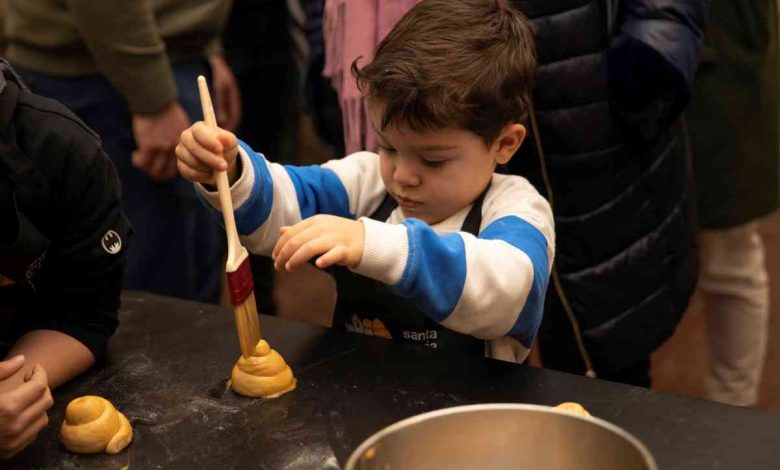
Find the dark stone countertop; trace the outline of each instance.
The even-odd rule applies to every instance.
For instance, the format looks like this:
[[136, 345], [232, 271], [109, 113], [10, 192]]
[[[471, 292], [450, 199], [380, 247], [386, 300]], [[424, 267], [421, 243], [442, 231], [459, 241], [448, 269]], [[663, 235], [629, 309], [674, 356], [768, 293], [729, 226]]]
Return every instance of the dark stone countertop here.
[[[474, 357], [445, 357], [432, 351], [396, 345], [384, 340], [341, 334], [325, 329], [273, 317], [261, 317], [262, 336], [287, 359], [298, 378], [298, 389], [275, 400], [247, 399], [226, 390], [226, 381], [239, 353], [232, 311], [223, 308], [129, 291], [124, 296], [120, 327], [112, 341], [107, 359], [90, 371], [56, 391], [49, 425], [31, 446], [8, 462], [0, 462], [1, 468], [104, 469], [118, 470], [128, 464], [131, 469], [179, 468], [218, 469], [296, 469], [339, 468], [362, 441], [385, 426], [412, 415], [445, 407], [486, 402], [518, 402], [552, 405], [565, 401], [578, 401], [594, 415], [619, 425], [642, 440], [654, 455], [660, 469], [777, 468], [780, 463], [780, 416], [552, 371]], [[57, 436], [68, 401], [90, 393], [110, 399], [127, 416], [134, 428], [134, 442], [118, 455], [77, 456], [66, 452]]]

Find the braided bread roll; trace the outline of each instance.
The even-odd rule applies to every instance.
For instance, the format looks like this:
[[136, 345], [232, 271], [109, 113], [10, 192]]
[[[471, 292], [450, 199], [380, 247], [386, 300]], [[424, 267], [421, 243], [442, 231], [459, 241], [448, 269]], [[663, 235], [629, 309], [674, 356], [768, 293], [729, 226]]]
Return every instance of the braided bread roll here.
[[280, 354], [271, 348], [265, 340], [260, 340], [249, 358], [240, 357], [232, 370], [231, 377], [231, 387], [235, 392], [248, 397], [255, 397], [274, 398], [296, 388], [296, 381], [290, 368]]
[[116, 454], [126, 447], [132, 439], [133, 433], [129, 422], [125, 416], [120, 412], [106, 399], [96, 396], [84, 396], [75, 399], [68, 404], [60, 433], [60, 438], [65, 447], [72, 452], [82, 454], [89, 454], [105, 452], [109, 454]]

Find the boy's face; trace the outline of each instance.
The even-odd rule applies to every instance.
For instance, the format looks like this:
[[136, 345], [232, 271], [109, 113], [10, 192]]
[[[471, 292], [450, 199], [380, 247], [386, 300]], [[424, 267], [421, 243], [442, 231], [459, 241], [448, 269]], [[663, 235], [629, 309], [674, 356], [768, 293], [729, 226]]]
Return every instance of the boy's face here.
[[450, 128], [420, 132], [412, 130], [405, 126], [389, 126], [382, 132], [378, 132], [381, 177], [388, 192], [398, 203], [405, 217], [418, 218], [431, 225], [441, 222], [472, 203], [487, 186], [497, 164], [506, 163], [518, 148], [525, 136], [525, 128], [519, 124], [508, 124], [490, 148], [478, 135], [466, 130]]

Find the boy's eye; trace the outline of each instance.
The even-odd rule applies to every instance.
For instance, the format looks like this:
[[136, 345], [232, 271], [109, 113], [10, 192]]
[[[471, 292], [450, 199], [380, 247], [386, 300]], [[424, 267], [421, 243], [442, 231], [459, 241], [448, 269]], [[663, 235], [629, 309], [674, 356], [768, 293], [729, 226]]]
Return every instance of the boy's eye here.
[[379, 148], [380, 150], [387, 153], [395, 153], [396, 151], [396, 149], [391, 147], [382, 145], [380, 143]]
[[439, 168], [443, 166], [446, 162], [448, 160], [429, 160], [423, 159], [423, 164], [428, 167], [435, 168]]

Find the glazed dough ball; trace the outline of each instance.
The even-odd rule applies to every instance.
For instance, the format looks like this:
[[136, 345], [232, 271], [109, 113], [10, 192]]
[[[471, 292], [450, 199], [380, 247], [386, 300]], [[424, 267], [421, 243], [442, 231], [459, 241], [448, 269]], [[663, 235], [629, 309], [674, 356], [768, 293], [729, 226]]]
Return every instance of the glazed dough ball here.
[[96, 396], [84, 396], [75, 399], [68, 404], [60, 433], [60, 438], [65, 447], [72, 452], [82, 454], [91, 454], [104, 452], [110, 454], [116, 454], [126, 447], [132, 439], [133, 433], [129, 422], [125, 416], [120, 412], [106, 399]]
[[565, 402], [556, 406], [556, 408], [565, 410], [584, 416], [591, 416], [589, 412], [582, 407], [579, 403], [573, 402]]
[[296, 381], [290, 368], [280, 354], [271, 348], [265, 340], [260, 340], [249, 358], [241, 356], [233, 368], [231, 376], [231, 387], [235, 392], [245, 396], [271, 398], [280, 396], [296, 387]]

